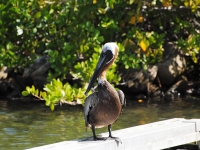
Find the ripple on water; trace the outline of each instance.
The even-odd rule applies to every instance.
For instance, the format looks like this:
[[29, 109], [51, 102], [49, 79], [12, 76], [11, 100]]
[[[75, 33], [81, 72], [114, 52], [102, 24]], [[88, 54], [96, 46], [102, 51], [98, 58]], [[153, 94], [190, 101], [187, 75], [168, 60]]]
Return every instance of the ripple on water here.
[[11, 135], [15, 135], [16, 133], [16, 129], [12, 128], [4, 128], [1, 130], [5, 131], [6, 134]]

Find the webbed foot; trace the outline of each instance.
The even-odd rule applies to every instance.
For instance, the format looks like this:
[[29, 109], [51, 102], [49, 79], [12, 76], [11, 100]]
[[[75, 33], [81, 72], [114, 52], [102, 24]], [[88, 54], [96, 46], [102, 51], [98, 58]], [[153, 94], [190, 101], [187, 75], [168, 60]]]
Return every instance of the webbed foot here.
[[111, 131], [111, 125], [112, 124], [108, 125], [109, 137], [107, 138], [109, 138], [116, 139], [114, 140], [118, 143], [121, 143], [122, 145], [122, 143], [121, 139], [117, 137], [113, 137]]
[[93, 137], [94, 142], [95, 141], [99, 141], [103, 140], [104, 141], [108, 139], [104, 137]]
[[122, 144], [122, 143], [121, 139], [117, 137], [111, 137], [113, 136], [106, 138], [108, 139], [113, 139], [117, 142]]

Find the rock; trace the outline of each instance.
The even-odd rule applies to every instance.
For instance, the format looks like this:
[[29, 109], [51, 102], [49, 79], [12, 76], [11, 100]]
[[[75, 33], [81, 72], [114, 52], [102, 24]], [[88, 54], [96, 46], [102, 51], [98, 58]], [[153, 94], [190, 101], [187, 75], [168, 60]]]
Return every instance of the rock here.
[[26, 68], [24, 72], [23, 77], [25, 80], [29, 78], [31, 78], [32, 83], [35, 87], [36, 88], [40, 90], [42, 90], [44, 86], [45, 83], [46, 85], [46, 79], [48, 71], [50, 67], [50, 64], [45, 56], [43, 56], [35, 60], [33, 64], [31, 64], [30, 68]]
[[5, 66], [1, 68], [0, 73], [0, 93], [6, 94], [4, 93], [7, 92], [8, 86], [8, 85], [6, 81], [7, 75], [8, 77], [7, 67]]
[[1, 79], [0, 82], [0, 93], [5, 94], [6, 93], [8, 89], [8, 85], [6, 80], [5, 79]]
[[147, 94], [149, 94], [147, 96], [149, 97], [162, 96], [162, 92], [161, 92], [159, 87], [155, 85], [150, 82], [148, 84]]
[[39, 90], [43, 90], [44, 85], [47, 83], [46, 78], [47, 77], [41, 76], [35, 76], [31, 79], [33, 79], [33, 81], [35, 88]]
[[[47, 68], [48, 67], [49, 67], [47, 62], [47, 58], [44, 56], [43, 56], [39, 58], [34, 61], [34, 63], [29, 67], [31, 68], [27, 68], [24, 70], [23, 77], [27, 77], [32, 75], [34, 73], [35, 75], [35, 76], [39, 74], [41, 75], [41, 70], [42, 72], [41, 68], [40, 70], [35, 73], [34, 72], [37, 70], [38, 70], [38, 68], [42, 67], [45, 63]], [[47, 69], [44, 70], [47, 71]], [[44, 69], [43, 67], [42, 69]]]
[[[149, 96], [152, 95], [157, 94], [156, 91], [160, 89], [151, 83], [155, 80], [157, 73], [157, 66], [152, 66], [148, 68], [147, 71], [140, 69], [136, 69], [132, 68], [128, 69], [123, 69], [119, 71], [119, 75], [122, 79], [122, 81], [117, 85], [115, 86], [121, 89], [129, 94], [133, 95], [140, 94], [144, 94]], [[160, 93], [159, 91], [158, 93]]]
[[18, 90], [14, 90], [5, 97], [10, 100], [16, 97], [20, 96], [21, 98], [21, 95], [19, 91]]
[[180, 53], [177, 51], [177, 47], [176, 46], [173, 42], [170, 42], [166, 41], [163, 45], [164, 51], [162, 57], [162, 61], [166, 61], [170, 59]]
[[149, 66], [147, 70], [147, 72], [149, 75], [148, 74], [149, 78], [149, 82], [153, 82], [157, 76], [158, 68], [156, 65], [152, 65], [154, 66]]
[[8, 75], [8, 73], [7, 70], [6, 72], [7, 68], [6, 66], [3, 66], [0, 71], [0, 79], [6, 79]]
[[33, 78], [37, 76], [40, 76], [46, 73], [50, 67], [50, 63], [47, 62], [41, 66], [31, 74], [32, 79]]
[[[169, 46], [165, 46], [165, 51], [167, 51], [163, 54], [165, 54], [161, 63], [157, 64], [158, 68], [158, 73], [157, 75], [159, 79], [161, 85], [169, 88], [171, 86], [175, 83], [176, 83], [178, 78], [180, 78], [182, 74], [186, 71], [186, 60], [184, 56], [176, 49], [175, 48], [174, 50], [175, 46], [173, 46], [171, 42], [168, 42]], [[166, 48], [168, 47], [169, 49]]]
[[171, 94], [172, 91], [175, 91], [183, 93], [186, 91], [188, 82], [186, 77], [182, 77], [182, 76], [186, 71], [186, 60], [185, 58], [177, 48], [174, 43], [170, 42], [166, 42], [164, 45], [164, 51], [163, 55], [162, 60], [161, 62], [153, 66], [150, 66], [147, 70], [147, 71], [140, 69], [133, 69], [135, 68], [127, 69], [122, 69], [119, 71], [119, 75], [122, 79], [121, 83], [115, 86], [132, 95], [139, 94], [144, 94], [148, 96], [164, 96], [164, 92], [166, 94]]
[[132, 94], [135, 93], [135, 94], [138, 93], [142, 93], [146, 91], [147, 87], [147, 85], [148, 81], [149, 81], [147, 72], [143, 71], [145, 70], [131, 68], [129, 69], [124, 69], [120, 70], [119, 76], [123, 79], [122, 80], [119, 85], [116, 86], [121, 89], [122, 89], [122, 90]]
[[187, 88], [188, 86], [188, 82], [186, 77], [182, 76], [180, 80], [179, 80], [169, 88], [165, 94], [169, 94], [167, 95], [171, 94], [175, 93], [173, 92], [175, 91], [179, 93], [186, 93]]
[[[21, 97], [21, 93], [22, 87], [18, 84], [15, 76], [12, 76], [7, 79], [7, 83], [10, 89], [8, 92], [8, 96], [7, 94], [6, 98], [11, 99], [14, 97]], [[23, 82], [23, 80], [20, 80], [20, 84], [24, 83]]]

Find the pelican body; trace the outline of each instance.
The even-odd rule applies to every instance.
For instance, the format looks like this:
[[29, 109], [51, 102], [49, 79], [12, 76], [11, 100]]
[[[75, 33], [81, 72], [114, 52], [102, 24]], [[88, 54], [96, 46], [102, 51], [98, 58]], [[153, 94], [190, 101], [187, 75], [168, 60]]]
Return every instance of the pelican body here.
[[124, 94], [121, 90], [116, 91], [114, 87], [106, 80], [106, 73], [107, 69], [111, 66], [117, 57], [118, 55], [118, 51], [119, 49], [116, 43], [112, 42], [108, 43], [106, 43], [103, 47], [98, 63], [91, 79], [88, 85], [88, 87], [85, 93], [87, 96], [87, 94], [93, 86], [97, 78], [98, 78], [98, 82], [97, 91], [88, 96], [85, 102], [84, 113], [85, 120], [85, 124], [87, 128], [91, 126], [93, 134], [93, 139], [96, 140], [100, 140], [105, 138], [98, 138], [95, 133], [95, 128], [99, 128], [103, 127], [108, 126], [109, 136], [111, 138], [116, 138], [112, 136], [111, 131], [111, 126], [118, 118], [122, 111], [124, 106], [125, 106], [126, 102]]

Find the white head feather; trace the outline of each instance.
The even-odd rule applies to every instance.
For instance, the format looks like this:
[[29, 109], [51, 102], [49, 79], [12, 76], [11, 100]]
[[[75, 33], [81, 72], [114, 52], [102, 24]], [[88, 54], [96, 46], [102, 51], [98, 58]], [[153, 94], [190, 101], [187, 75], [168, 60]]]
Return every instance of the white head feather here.
[[102, 50], [104, 53], [108, 50], [112, 51], [113, 55], [115, 55], [115, 51], [117, 47], [118, 48], [117, 44], [114, 42], [109, 42], [104, 45]]

